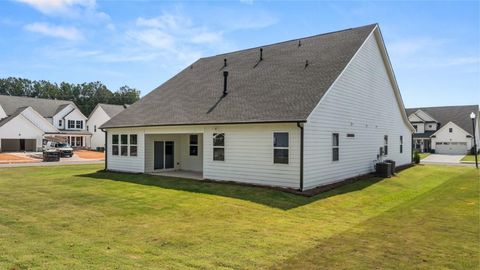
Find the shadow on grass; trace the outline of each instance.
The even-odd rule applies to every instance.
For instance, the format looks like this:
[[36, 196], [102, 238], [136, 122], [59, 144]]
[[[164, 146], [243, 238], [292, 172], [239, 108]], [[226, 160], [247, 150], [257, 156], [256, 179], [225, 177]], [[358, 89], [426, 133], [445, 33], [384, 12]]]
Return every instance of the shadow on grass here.
[[283, 210], [287, 210], [302, 206], [329, 197], [363, 189], [384, 179], [374, 177], [362, 180], [339, 187], [311, 197], [307, 197], [265, 187], [246, 186], [232, 183], [228, 183], [205, 181], [171, 177], [140, 174], [119, 173], [115, 172], [98, 171], [94, 173], [78, 175], [80, 177], [90, 178], [108, 181], [118, 181], [158, 187], [168, 189], [227, 197], [244, 200]]

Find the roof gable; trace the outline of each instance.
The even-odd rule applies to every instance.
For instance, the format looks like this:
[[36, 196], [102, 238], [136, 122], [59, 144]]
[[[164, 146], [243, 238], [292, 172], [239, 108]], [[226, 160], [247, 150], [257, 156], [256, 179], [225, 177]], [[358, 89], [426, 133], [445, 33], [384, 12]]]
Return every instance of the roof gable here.
[[88, 117], [89, 118], [91, 118], [94, 113], [99, 109], [101, 109], [111, 118], [113, 117], [128, 107], [130, 105], [124, 104], [126, 105], [107, 104], [102, 103], [98, 103], [92, 111]]
[[424, 111], [420, 109], [416, 111], [415, 114], [416, 115], [420, 118], [425, 122], [439, 122], [427, 113]]
[[[263, 47], [263, 60], [260, 61], [260, 49], [254, 48], [200, 59], [131, 106], [114, 117], [101, 127], [105, 128], [133, 126], [234, 123], [281, 122], [305, 121], [323, 96], [345, 68], [357, 51], [377, 25], [369, 25], [361, 27], [264, 46]], [[227, 86], [228, 95], [223, 96], [223, 71], [228, 71]], [[224, 59], [228, 60], [224, 68]]]
[[413, 113], [411, 114], [410, 114], [408, 118], [410, 122], [424, 122], [424, 120], [419, 117], [419, 116], [414, 113]]

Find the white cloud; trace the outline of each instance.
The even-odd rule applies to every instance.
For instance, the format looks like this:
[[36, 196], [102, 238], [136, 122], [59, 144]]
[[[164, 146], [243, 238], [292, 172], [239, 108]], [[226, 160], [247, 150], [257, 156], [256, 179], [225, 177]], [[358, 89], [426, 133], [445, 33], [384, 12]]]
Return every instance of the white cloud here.
[[39, 33], [47, 36], [59, 38], [74, 41], [83, 39], [83, 36], [79, 30], [74, 27], [67, 27], [51, 25], [46, 23], [41, 23], [37, 22], [35, 23], [29, 24], [24, 27], [27, 31]]
[[73, 19], [81, 19], [84, 21], [105, 21], [110, 20], [110, 16], [108, 14], [95, 10], [97, 9], [96, 0], [15, 0], [28, 5], [46, 15], [53, 16], [58, 16]]
[[24, 3], [31, 6], [36, 9], [45, 14], [50, 15], [61, 12], [69, 12], [71, 8], [75, 6], [79, 6], [85, 8], [95, 8], [95, 0], [16, 0], [19, 2]]

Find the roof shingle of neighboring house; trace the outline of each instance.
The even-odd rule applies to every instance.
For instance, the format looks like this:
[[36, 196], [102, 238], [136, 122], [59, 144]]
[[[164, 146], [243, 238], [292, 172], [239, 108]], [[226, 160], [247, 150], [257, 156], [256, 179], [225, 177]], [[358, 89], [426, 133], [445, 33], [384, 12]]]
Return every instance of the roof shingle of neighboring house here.
[[[130, 105], [124, 104], [126, 105], [121, 105], [109, 104], [99, 103], [95, 106], [97, 107], [101, 107], [109, 117], [113, 117], [122, 111]], [[89, 118], [96, 109], [96, 107], [90, 114]]]
[[[139, 126], [205, 124], [305, 121], [323, 96], [347, 65], [377, 25], [370, 25], [263, 46], [263, 60], [260, 61], [260, 47], [200, 59], [104, 124], [101, 128]], [[228, 71], [227, 84], [227, 95], [223, 97], [224, 79], [223, 71]]]
[[477, 116], [477, 121], [479, 114], [479, 105], [466, 105], [464, 106], [449, 106], [435, 107], [413, 108], [407, 108], [406, 111], [407, 115], [414, 113], [419, 110], [424, 111], [435, 119], [440, 123], [440, 128], [449, 122], [452, 122], [471, 134], [473, 134], [473, 130], [472, 123], [470, 116], [471, 112], [474, 112]]
[[70, 104], [75, 105], [72, 101], [60, 100], [46, 99], [40, 98], [22, 97], [14, 96], [0, 95], [0, 104], [3, 108], [8, 116], [14, 114], [18, 108], [25, 107], [32, 107], [36, 111], [42, 116], [47, 118], [52, 117], [62, 109]]

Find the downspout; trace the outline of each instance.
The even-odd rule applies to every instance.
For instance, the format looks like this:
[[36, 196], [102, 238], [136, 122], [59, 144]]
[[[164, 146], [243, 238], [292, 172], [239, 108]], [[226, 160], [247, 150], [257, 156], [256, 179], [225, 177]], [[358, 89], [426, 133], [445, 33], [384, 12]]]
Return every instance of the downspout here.
[[303, 166], [304, 160], [304, 127], [302, 122], [297, 122], [297, 127], [301, 128], [300, 129], [300, 191], [303, 191], [304, 187], [304, 175], [303, 171], [304, 165]]
[[102, 128], [102, 132], [103, 130], [105, 134], [105, 143], [104, 147], [105, 161], [104, 170], [107, 171], [108, 167], [107, 168], [108, 160], [108, 132], [104, 130]]

